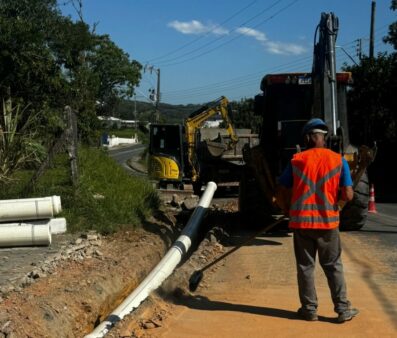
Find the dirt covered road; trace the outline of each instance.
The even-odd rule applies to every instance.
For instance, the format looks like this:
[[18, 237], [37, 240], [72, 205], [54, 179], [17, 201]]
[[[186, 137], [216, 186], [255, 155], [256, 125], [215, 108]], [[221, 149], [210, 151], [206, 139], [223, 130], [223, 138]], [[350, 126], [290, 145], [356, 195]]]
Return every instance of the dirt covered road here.
[[[363, 233], [345, 232], [341, 234], [344, 245], [343, 257], [349, 297], [355, 307], [360, 310], [360, 314], [351, 321], [343, 324], [337, 324], [326, 280], [321, 269], [317, 269], [316, 279], [319, 302], [319, 322], [304, 322], [295, 316], [299, 305], [295, 274], [295, 269], [291, 234], [281, 232], [261, 236], [205, 274], [204, 278], [196, 292], [192, 293], [188, 290], [189, 273], [206, 263], [199, 260], [200, 250], [172, 277], [164, 291], [154, 296], [137, 312], [118, 325], [110, 337], [291, 337], [397, 337], [397, 272], [393, 265], [396, 260], [397, 253], [395, 249], [382, 246], [382, 242], [367, 236], [364, 229]], [[220, 239], [222, 250], [229, 250], [230, 246], [242, 242], [247, 233], [236, 228], [235, 215], [232, 211], [228, 218], [224, 218], [226, 231]]]

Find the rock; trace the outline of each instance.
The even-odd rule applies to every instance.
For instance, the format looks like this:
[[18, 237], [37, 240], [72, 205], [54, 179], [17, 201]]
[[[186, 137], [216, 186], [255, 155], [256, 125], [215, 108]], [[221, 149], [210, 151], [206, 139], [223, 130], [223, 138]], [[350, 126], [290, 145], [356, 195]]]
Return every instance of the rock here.
[[98, 233], [97, 235], [96, 231], [92, 230], [87, 233], [81, 235], [81, 239], [82, 238], [89, 240], [94, 240], [98, 239]]
[[31, 276], [27, 275], [20, 279], [20, 285], [23, 287], [25, 287], [32, 284], [33, 282], [33, 280], [29, 277]]
[[180, 206], [180, 202], [177, 194], [173, 194], [172, 197], [170, 204], [175, 207], [179, 207]]
[[16, 334], [13, 332], [9, 332], [6, 337], [9, 338], [17, 338]]
[[11, 321], [8, 321], [2, 325], [0, 329], [0, 331], [6, 334], [10, 332], [10, 328], [9, 327], [11, 323]]
[[35, 269], [29, 274], [29, 278], [30, 277], [34, 279], [42, 278], [46, 277], [46, 274], [40, 270], [36, 269]]
[[217, 240], [216, 236], [212, 233], [209, 235], [209, 239], [211, 243], [216, 243], [217, 241]]
[[3, 301], [3, 299], [0, 294], [0, 305]]
[[7, 338], [5, 334], [1, 332], [0, 333], [0, 338]]
[[161, 325], [153, 320], [147, 320], [142, 323], [142, 327], [145, 329], [152, 329], [160, 327]]
[[197, 206], [199, 199], [199, 197], [197, 196], [192, 196], [187, 198], [182, 202], [182, 204], [181, 205], [183, 209], [188, 210], [193, 210]]
[[96, 249], [95, 249], [94, 253], [95, 255], [100, 257], [104, 255], [103, 254], [100, 250]]
[[83, 239], [81, 238], [77, 238], [74, 244], [78, 245], [82, 243]]

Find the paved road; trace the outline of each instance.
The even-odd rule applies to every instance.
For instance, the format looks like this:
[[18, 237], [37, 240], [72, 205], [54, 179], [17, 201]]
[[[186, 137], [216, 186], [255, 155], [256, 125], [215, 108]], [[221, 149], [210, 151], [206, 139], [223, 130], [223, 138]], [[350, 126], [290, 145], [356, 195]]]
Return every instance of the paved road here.
[[[134, 144], [136, 145], [131, 145], [114, 148], [109, 148], [109, 155], [118, 163], [129, 172], [137, 176], [145, 176], [144, 171], [145, 169], [141, 166], [139, 164], [140, 157], [142, 153], [146, 146], [141, 144]], [[133, 169], [130, 165], [126, 162], [132, 159], [135, 163]]]
[[258, 237], [256, 241], [238, 251], [219, 265], [214, 273], [207, 273], [198, 290], [193, 294], [185, 294], [179, 297], [172, 306], [172, 314], [162, 326], [150, 332], [155, 337], [293, 337], [397, 337], [397, 250], [396, 246], [397, 232], [396, 204], [378, 205], [378, 214], [370, 214], [367, 226], [358, 232], [345, 232], [341, 234], [344, 249], [343, 258], [349, 297], [355, 307], [360, 309], [360, 315], [352, 321], [342, 325], [336, 324], [326, 278], [319, 267], [316, 272], [316, 285], [319, 301], [319, 321], [314, 323], [298, 320], [295, 313], [299, 305], [295, 276], [295, 266], [291, 236], [270, 235]]

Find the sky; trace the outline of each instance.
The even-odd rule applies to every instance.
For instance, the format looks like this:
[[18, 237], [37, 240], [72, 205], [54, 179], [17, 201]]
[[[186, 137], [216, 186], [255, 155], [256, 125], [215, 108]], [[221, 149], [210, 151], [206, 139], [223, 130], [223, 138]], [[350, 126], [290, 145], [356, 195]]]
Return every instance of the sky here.
[[[149, 91], [157, 88], [157, 74], [160, 73], [160, 102], [176, 104], [204, 103], [225, 95], [230, 101], [254, 97], [258, 92], [261, 78], [268, 73], [299, 72], [310, 72], [315, 29], [319, 22], [322, 12], [333, 12], [339, 19], [339, 31], [337, 39], [337, 69], [345, 63], [359, 62], [357, 51], [357, 39], [362, 40], [362, 53], [368, 55], [370, 30], [371, 0], [200, 0], [82, 0], [83, 20], [90, 25], [96, 25], [97, 34], [106, 34], [133, 59], [141, 63], [143, 67], [141, 84], [136, 89], [136, 100], [150, 102]], [[375, 22], [375, 53], [392, 51], [391, 46], [384, 44], [381, 39], [388, 33], [388, 25], [397, 19], [397, 13], [390, 10], [391, 0], [377, 0]], [[71, 0], [61, 0], [57, 1], [63, 14], [79, 19]]]

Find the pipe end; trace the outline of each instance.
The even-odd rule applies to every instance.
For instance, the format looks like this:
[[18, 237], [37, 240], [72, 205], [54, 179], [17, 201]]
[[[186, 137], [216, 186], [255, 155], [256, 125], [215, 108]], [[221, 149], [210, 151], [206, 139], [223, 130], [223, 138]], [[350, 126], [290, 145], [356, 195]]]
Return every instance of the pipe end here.
[[52, 200], [53, 210], [54, 215], [56, 215], [60, 213], [62, 211], [61, 200], [60, 196], [52, 196]]

